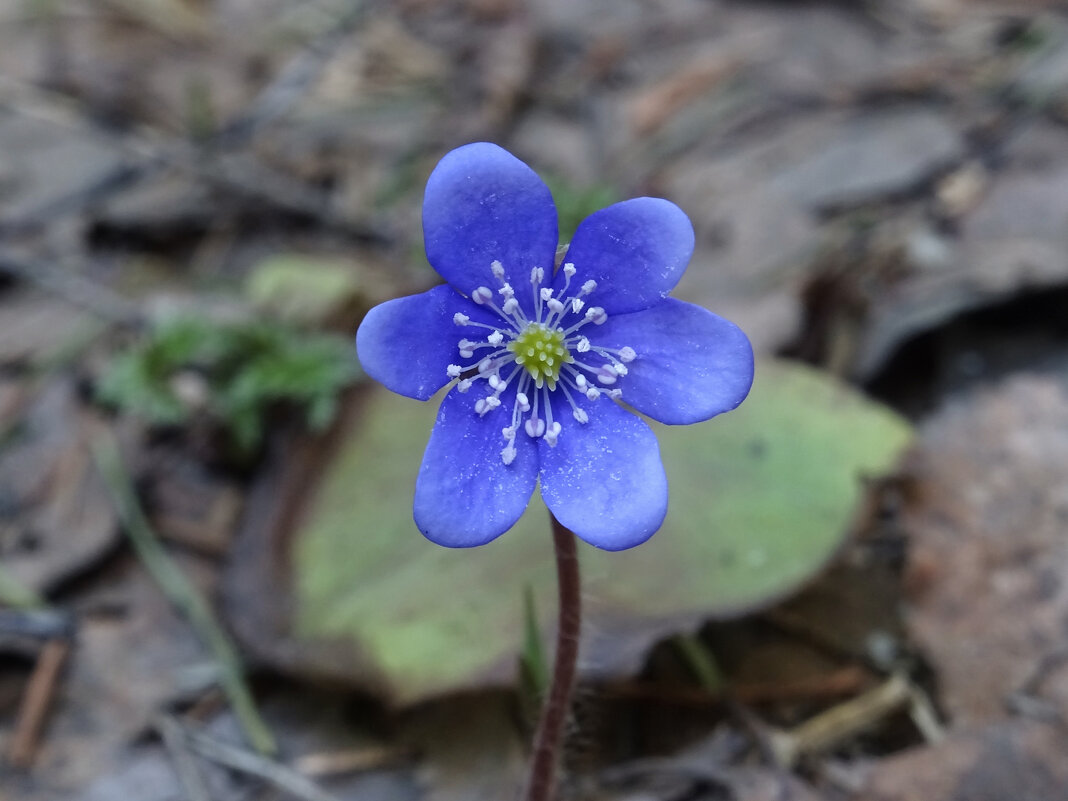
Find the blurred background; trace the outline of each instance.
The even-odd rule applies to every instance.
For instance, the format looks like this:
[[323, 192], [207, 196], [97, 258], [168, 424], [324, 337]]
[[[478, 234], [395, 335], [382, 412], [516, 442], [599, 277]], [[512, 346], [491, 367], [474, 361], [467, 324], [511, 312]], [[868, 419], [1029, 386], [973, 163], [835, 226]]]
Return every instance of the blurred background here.
[[351, 341], [371, 305], [436, 284], [422, 249], [420, 209], [426, 176], [449, 149], [479, 139], [504, 145], [545, 177], [557, 201], [563, 242], [587, 213], [634, 195], [666, 196], [687, 211], [698, 233], [695, 257], [675, 294], [739, 323], [759, 354], [753, 395], [737, 412], [683, 431], [658, 428], [673, 495], [667, 524], [647, 545], [621, 555], [582, 550], [586, 606], [581, 685], [566, 760], [565, 798], [641, 801], [1068, 798], [1068, 247], [1068, 5], [1056, 2], [781, 0], [0, 0], [0, 798], [4, 801], [471, 800], [515, 797], [551, 650], [555, 590], [546, 514], [537, 497], [515, 531], [476, 551], [447, 551], [424, 541], [410, 520], [412, 484], [437, 406], [393, 397], [363, 379]]

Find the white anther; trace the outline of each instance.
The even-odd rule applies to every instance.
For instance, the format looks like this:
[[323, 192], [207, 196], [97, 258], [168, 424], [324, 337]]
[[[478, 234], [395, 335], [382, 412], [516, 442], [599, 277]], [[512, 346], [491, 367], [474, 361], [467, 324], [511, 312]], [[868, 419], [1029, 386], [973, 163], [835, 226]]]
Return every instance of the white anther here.
[[503, 278], [505, 272], [502, 263], [498, 260], [494, 260], [491, 264], [491, 270], [494, 276], [499, 279]]
[[619, 352], [619, 358], [622, 362], [627, 363], [632, 362], [636, 357], [636, 353], [630, 346], [622, 347]]
[[457, 390], [462, 393], [467, 392], [471, 387], [473, 383], [472, 379], [468, 378], [460, 381], [457, 385]]
[[510, 443], [501, 451], [502, 462], [505, 466], [510, 465], [515, 459], [517, 452], [514, 444]]
[[564, 264], [562, 268], [564, 275], [568, 278], [573, 277], [576, 272], [576, 268], [574, 263], [569, 262]]
[[586, 424], [588, 421], [588, 415], [583, 409], [576, 407], [573, 411], [573, 416], [575, 420], [581, 424]]
[[544, 437], [547, 444], [551, 447], [555, 447], [561, 430], [561, 426], [559, 422], [554, 421], [545, 432]]
[[503, 340], [503, 336], [502, 331], [496, 330], [488, 336], [487, 340], [490, 344], [495, 346], [500, 345]]
[[477, 304], [482, 305], [492, 301], [493, 294], [489, 287], [481, 286], [472, 291], [471, 299]]
[[575, 379], [575, 382], [579, 389], [585, 391], [586, 387], [588, 386], [588, 382], [584, 374], [578, 374]]
[[595, 387], [590, 386], [585, 393], [587, 398], [592, 401], [596, 401], [600, 396], [600, 391]]
[[539, 284], [543, 281], [544, 277], [544, 269], [540, 267], [534, 267], [531, 271], [531, 282], [534, 284]]
[[552, 289], [547, 287], [540, 288], [539, 294], [542, 301], [545, 302], [549, 301], [552, 297]]
[[598, 368], [596, 372], [596, 377], [599, 383], [606, 385], [610, 385], [615, 383], [619, 374], [612, 365], [606, 364]]
[[512, 298], [514, 295], [514, 290], [510, 284], [510, 283], [505, 282], [502, 287], [498, 289], [498, 293], [507, 299], [508, 298]]
[[608, 390], [607, 393], [611, 398], [615, 399], [619, 399], [623, 394], [621, 389], [615, 388], [617, 389]]
[[511, 426], [502, 429], [502, 435], [505, 439], [510, 441], [514, 439], [516, 435], [516, 429]]
[[516, 395], [516, 401], [521, 412], [525, 413], [530, 410], [530, 403], [525, 393], [519, 392]]
[[447, 365], [447, 375], [451, 378], [457, 378], [461, 375], [462, 370], [461, 366], [453, 364]]
[[546, 426], [544, 420], [535, 417], [531, 417], [526, 422], [524, 427], [526, 432], [530, 437], [535, 438], [541, 437], [545, 432]]
[[582, 294], [587, 295], [591, 293], [597, 289], [597, 283], [594, 279], [590, 279], [583, 283], [582, 288]]
[[627, 375], [629, 371], [627, 367], [620, 363], [613, 365], [614, 369], [618, 376], [622, 377]]
[[585, 319], [590, 321], [597, 325], [603, 325], [607, 320], [609, 318], [602, 307], [590, 307], [586, 312]]
[[483, 375], [491, 369], [494, 360], [490, 357], [486, 357], [478, 364], [477, 368], [479, 375]]
[[465, 326], [469, 324], [470, 318], [466, 315], [462, 313], [458, 312], [453, 315], [453, 322], [457, 325], [461, 326]]
[[591, 344], [587, 337], [582, 336], [579, 340], [576, 346], [576, 351], [582, 353], [588, 352], [591, 348]]
[[458, 344], [459, 354], [462, 358], [471, 358], [474, 353], [474, 346], [478, 344], [466, 339], [462, 339]]
[[485, 398], [487, 410], [492, 410], [498, 408], [501, 404], [500, 399], [496, 396], [488, 396]]
[[482, 398], [475, 402], [474, 410], [481, 416], [485, 414], [487, 410], [486, 399]]
[[563, 312], [564, 306], [562, 302], [554, 298], [550, 298], [547, 302], [548, 307], [552, 313], [559, 314]]
[[509, 297], [505, 302], [502, 308], [505, 314], [513, 314], [517, 310], [519, 305], [517, 300], [513, 297]]
[[498, 375], [494, 374], [488, 380], [490, 387], [499, 393], [503, 391], [507, 386], [507, 382], [501, 379]]
[[585, 307], [585, 302], [580, 299], [576, 297], [571, 300], [571, 307], [573, 313], [578, 314]]

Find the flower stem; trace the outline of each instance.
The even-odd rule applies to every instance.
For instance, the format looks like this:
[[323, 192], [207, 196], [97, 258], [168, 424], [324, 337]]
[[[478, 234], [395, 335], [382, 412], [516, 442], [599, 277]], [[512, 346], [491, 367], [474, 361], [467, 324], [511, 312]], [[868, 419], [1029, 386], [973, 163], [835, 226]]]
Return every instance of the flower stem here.
[[575, 535], [551, 516], [558, 579], [559, 611], [555, 656], [549, 693], [544, 705], [535, 738], [529, 777], [524, 797], [525, 801], [555, 801], [557, 785], [557, 774], [573, 689], [576, 681], [581, 622], [580, 578]]

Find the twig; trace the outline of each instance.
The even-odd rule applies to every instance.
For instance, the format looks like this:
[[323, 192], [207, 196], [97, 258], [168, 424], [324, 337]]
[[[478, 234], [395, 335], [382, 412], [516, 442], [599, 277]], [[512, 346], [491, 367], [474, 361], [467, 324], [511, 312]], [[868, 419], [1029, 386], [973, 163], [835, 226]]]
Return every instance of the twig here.
[[189, 750], [184, 730], [173, 717], [163, 714], [156, 719], [155, 726], [167, 750], [186, 797], [187, 801], [211, 801], [211, 796], [199, 767]]
[[142, 312], [136, 304], [81, 276], [71, 268], [60, 267], [45, 261], [26, 261], [5, 248], [0, 247], [0, 272], [15, 276], [55, 294], [76, 306], [81, 307], [106, 320], [129, 326], [139, 325], [142, 321]]
[[145, 517], [132, 488], [113, 435], [107, 430], [93, 441], [93, 453], [101, 473], [114, 499], [120, 520], [139, 558], [168, 598], [184, 615], [217, 661], [220, 672], [220, 683], [249, 742], [260, 753], [273, 754], [277, 748], [272, 734], [260, 716], [245, 680], [239, 655], [206, 601], [176, 564], [172, 561]]
[[866, 730], [890, 713], [915, 700], [914, 689], [902, 675], [895, 674], [878, 686], [855, 698], [826, 710], [789, 731], [774, 732], [771, 736], [771, 742], [778, 764], [788, 767], [794, 765], [802, 756], [824, 752], [850, 737]]
[[263, 89], [241, 115], [229, 124], [213, 138], [213, 146], [231, 149], [247, 143], [260, 130], [286, 114], [316, 79], [337, 49], [364, 18], [372, 3], [355, 0], [333, 22], [284, 66], [267, 87]]
[[322, 790], [313, 782], [291, 768], [257, 754], [193, 731], [185, 730], [185, 735], [193, 749], [204, 757], [232, 769], [264, 779], [278, 788], [307, 801], [338, 801], [335, 797]]
[[64, 639], [57, 638], [48, 641], [40, 653], [36, 665], [24, 692], [9, 750], [9, 761], [12, 766], [21, 770], [28, 769], [32, 764], [48, 710], [55, 692], [60, 674], [69, 650], [69, 643]]

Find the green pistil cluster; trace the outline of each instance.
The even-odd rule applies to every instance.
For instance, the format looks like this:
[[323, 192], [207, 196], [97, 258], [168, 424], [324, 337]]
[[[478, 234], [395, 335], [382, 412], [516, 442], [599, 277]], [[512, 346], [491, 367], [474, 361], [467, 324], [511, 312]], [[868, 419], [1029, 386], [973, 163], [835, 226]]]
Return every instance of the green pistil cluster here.
[[550, 390], [554, 390], [563, 364], [572, 362], [573, 358], [564, 344], [564, 332], [557, 328], [550, 328], [540, 323], [530, 323], [506, 346], [515, 356], [515, 361], [529, 372], [538, 389], [546, 383]]

